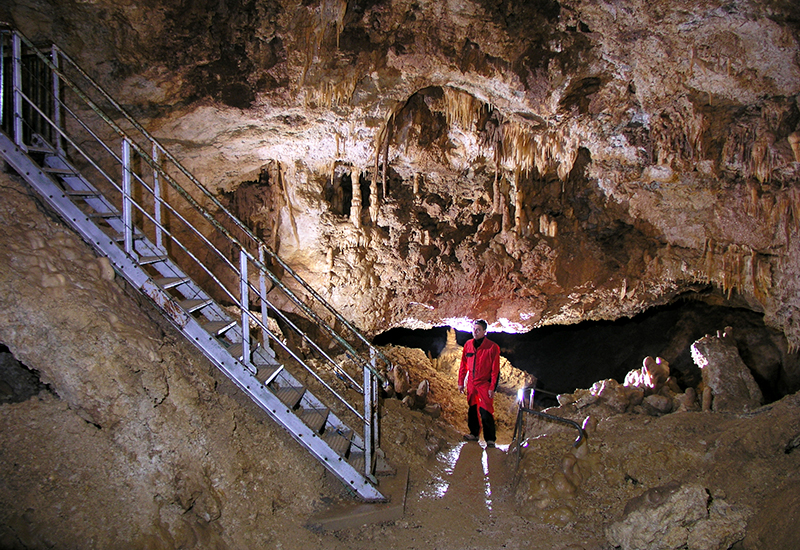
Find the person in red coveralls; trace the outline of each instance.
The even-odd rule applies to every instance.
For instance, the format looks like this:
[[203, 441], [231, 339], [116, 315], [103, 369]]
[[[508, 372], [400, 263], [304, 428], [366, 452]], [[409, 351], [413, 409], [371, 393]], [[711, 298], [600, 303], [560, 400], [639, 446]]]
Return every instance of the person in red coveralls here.
[[494, 447], [496, 438], [494, 417], [493, 400], [499, 377], [499, 369], [500, 347], [486, 337], [487, 322], [480, 319], [474, 321], [472, 325], [473, 339], [468, 340], [464, 346], [458, 376], [458, 390], [462, 393], [466, 393], [469, 407], [468, 414], [468, 425], [470, 433], [465, 435], [464, 439], [470, 441], [477, 441], [482, 427], [487, 447]]

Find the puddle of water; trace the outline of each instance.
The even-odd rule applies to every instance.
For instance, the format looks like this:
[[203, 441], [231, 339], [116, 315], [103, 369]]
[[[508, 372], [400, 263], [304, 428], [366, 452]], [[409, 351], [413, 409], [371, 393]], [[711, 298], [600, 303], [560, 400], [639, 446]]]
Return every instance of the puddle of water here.
[[485, 503], [488, 511], [492, 511], [492, 498], [491, 484], [489, 474], [488, 452], [484, 448], [482, 455], [482, 461], [484, 477], [485, 486], [484, 493]]
[[420, 498], [429, 498], [434, 499], [444, 497], [450, 486], [449, 479], [461, 454], [462, 449], [466, 443], [459, 443], [448, 451], [440, 454], [437, 458], [439, 472], [434, 478], [431, 487], [427, 489], [420, 494]]

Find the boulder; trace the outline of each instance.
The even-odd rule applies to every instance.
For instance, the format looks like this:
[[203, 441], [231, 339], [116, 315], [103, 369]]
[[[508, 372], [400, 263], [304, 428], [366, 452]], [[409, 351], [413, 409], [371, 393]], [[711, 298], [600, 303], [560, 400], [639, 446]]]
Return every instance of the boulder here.
[[720, 499], [711, 500], [708, 491], [700, 485], [694, 484], [683, 485], [677, 482], [672, 482], [663, 486], [653, 488], [630, 500], [625, 507], [624, 518], [606, 528], [606, 537], [611, 544], [624, 550], [675, 550], [685, 548], [689, 550], [726, 550], [744, 537], [748, 514], [742, 509], [732, 506]]
[[695, 363], [701, 370], [704, 385], [711, 390], [713, 397], [711, 408], [715, 411], [739, 411], [753, 409], [762, 405], [763, 399], [762, 393], [750, 371], [741, 358], [737, 348], [730, 334], [730, 328], [726, 328], [726, 333], [715, 336], [708, 335], [692, 344], [691, 349], [692, 357]]

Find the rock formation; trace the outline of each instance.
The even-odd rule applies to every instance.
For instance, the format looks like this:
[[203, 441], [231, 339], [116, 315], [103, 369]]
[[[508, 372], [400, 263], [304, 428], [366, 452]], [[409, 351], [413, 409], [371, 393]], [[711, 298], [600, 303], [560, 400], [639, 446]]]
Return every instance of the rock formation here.
[[692, 354], [696, 362], [702, 371], [704, 385], [711, 390], [713, 402], [713, 410], [722, 411], [738, 411], [757, 408], [763, 403], [762, 393], [752, 374], [742, 360], [738, 352], [729, 327], [724, 332], [714, 336], [707, 336], [692, 345]]
[[[761, 312], [790, 355], [800, 349], [800, 64], [800, 31], [794, 2], [526, 0], [444, 2], [409, 0], [289, 0], [241, 2], [10, 0], [0, 5], [0, 18], [42, 45], [58, 44], [148, 128], [183, 164], [347, 317], [370, 335], [395, 327], [465, 326], [466, 318], [485, 317], [496, 330], [519, 332], [546, 325], [627, 317], [684, 296]], [[124, 541], [140, 547], [269, 547], [289, 524], [298, 546], [350, 545], [304, 531], [296, 518], [340, 495], [320, 466], [269, 459], [293, 444], [281, 431], [258, 420], [232, 389], [123, 291], [108, 263], [91, 256], [76, 237], [48, 219], [13, 175], [2, 175], [0, 210], [6, 229], [0, 265], [0, 341], [50, 389], [22, 402], [2, 404], [4, 496], [14, 504], [4, 508], [4, 547], [79, 546], [85, 533], [100, 548]], [[609, 522], [609, 543], [624, 545], [642, 507], [622, 518], [623, 503], [684, 475], [688, 464], [697, 480], [679, 479], [695, 506], [681, 515], [668, 495], [648, 511], [669, 514], [692, 534], [675, 542], [700, 549], [736, 543], [747, 506], [753, 511], [743, 548], [776, 547], [797, 529], [785, 510], [797, 503], [797, 396], [738, 418], [744, 386], [751, 411], [761, 402], [751, 383], [723, 378], [738, 356], [728, 343], [713, 338], [696, 344], [696, 355], [719, 372], [681, 393], [654, 358], [625, 385], [611, 379], [560, 398], [559, 414], [597, 426], [597, 441], [563, 455], [573, 435], [549, 426], [522, 461], [514, 494], [520, 513], [556, 530], [585, 520], [593, 527]], [[448, 366], [415, 359], [416, 371], [395, 381], [431, 414], [388, 400], [384, 420], [396, 458], [417, 465], [445, 449], [450, 425], [466, 416], [440, 376]], [[513, 396], [498, 398], [499, 426], [513, 413]], [[78, 511], [47, 505], [59, 493]]]
[[0, 8], [0, 16], [38, 42], [55, 41], [136, 114], [180, 159], [344, 313], [370, 334], [395, 326], [457, 325], [466, 317], [487, 317], [496, 329], [523, 331], [539, 325], [629, 316], [685, 293], [715, 293], [764, 314], [769, 325], [783, 331], [794, 349], [800, 344], [797, 317], [798, 138], [800, 74], [796, 61], [798, 37], [791, 4], [707, 1], [689, 8], [663, 3], [530, 2], [460, 3], [301, 1], [184, 6], [165, 0], [141, 11], [103, 0], [76, 4], [51, 0], [41, 9], [25, 0], [12, 0]]

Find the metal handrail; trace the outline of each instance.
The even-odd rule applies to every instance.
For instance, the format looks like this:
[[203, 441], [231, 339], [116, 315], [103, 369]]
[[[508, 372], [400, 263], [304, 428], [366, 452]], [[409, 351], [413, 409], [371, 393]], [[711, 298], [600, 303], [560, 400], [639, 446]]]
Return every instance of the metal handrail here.
[[[133, 126], [150, 142], [157, 145], [171, 163], [177, 168], [231, 221], [249, 238], [257, 245], [264, 245], [265, 252], [299, 283], [317, 302], [328, 310], [339, 321], [346, 327], [373, 352], [380, 356], [387, 365], [391, 364], [382, 352], [373, 346], [370, 341], [309, 285], [302, 278], [243, 223], [223, 206], [214, 195], [204, 186], [154, 137], [131, 116], [64, 52], [55, 45], [53, 50], [58, 52], [63, 59], [69, 62], [76, 71], [85, 79]], [[249, 259], [277, 284], [282, 284], [263, 264], [232, 236], [229, 237], [248, 253]], [[325, 328], [330, 328], [327, 323], [320, 319], [320, 323]], [[138, 150], [143, 158], [149, 160], [149, 156]], [[337, 334], [331, 328], [331, 336], [338, 338]], [[380, 373], [376, 371], [375, 374], [383, 381]], [[344, 340], [339, 344], [348, 345]], [[115, 127], [112, 121], [106, 121]], [[357, 353], [352, 351], [357, 358]], [[29, 43], [30, 48], [34, 46]], [[367, 364], [367, 368], [372, 368]], [[300, 303], [296, 304], [302, 307]]]
[[[563, 423], [571, 426], [578, 430], [578, 435], [576, 439], [573, 443], [573, 447], [577, 447], [588, 437], [583, 427], [576, 422], [572, 420], [539, 411], [532, 408], [534, 402], [535, 388], [521, 388], [518, 393], [518, 412], [512, 437], [512, 444], [515, 449], [518, 463], [521, 456], [521, 446], [524, 439], [524, 415], [529, 414], [550, 420]], [[530, 406], [525, 407], [526, 397], [529, 393], [527, 400]]]
[[[0, 28], [0, 35], [10, 35], [20, 58], [23, 44], [48, 68], [54, 79], [52, 91], [55, 112], [52, 118], [30, 97], [23, 93], [20, 77], [16, 73], [12, 86], [14, 94], [14, 137], [19, 147], [27, 149], [23, 136], [22, 103], [32, 108], [55, 136], [56, 149], [62, 152], [62, 141], [77, 152], [123, 200], [123, 209], [133, 207], [122, 218], [125, 225], [126, 252], [131, 253], [131, 242], [133, 211], [153, 225], [160, 238], [161, 232], [213, 282], [227, 298], [241, 310], [241, 328], [243, 341], [247, 338], [251, 322], [260, 327], [263, 335], [278, 343], [284, 350], [364, 423], [365, 440], [370, 433], [377, 433], [377, 415], [375, 411], [373, 378], [385, 383], [385, 379], [377, 368], [377, 358], [389, 369], [392, 363], [354, 327], [213, 195], [163, 146], [132, 117], [65, 53], [56, 46], [52, 47], [51, 60], [18, 31]], [[269, 329], [265, 318], [256, 316], [247, 306], [250, 292], [273, 310], [289, 328], [301, 335], [325, 361], [332, 365], [337, 376], [344, 375], [347, 385], [364, 394], [364, 413], [359, 412], [321, 377], [307, 362]], [[268, 299], [264, 290], [253, 285], [247, 278], [247, 263], [256, 267], [259, 275], [267, 277], [283, 295], [336, 342], [350, 359], [364, 371], [364, 386], [360, 385], [331, 358], [329, 354]], [[243, 296], [239, 297], [222, 282], [222, 276], [212, 270], [192, 252], [191, 245], [160, 221], [162, 207], [196, 239], [222, 261], [222, 266], [238, 278]], [[315, 311], [266, 266], [260, 253], [265, 253], [306, 291], [311, 303], [318, 305], [332, 314], [351, 335], [368, 349], [369, 357], [365, 358]], [[160, 195], [158, 183], [165, 180], [172, 190], [224, 238], [221, 242], [240, 252], [242, 264], [238, 268], [220, 247], [213, 244], [212, 239]], [[63, 100], [67, 88], [123, 141], [122, 157]], [[61, 120], [62, 110], [75, 121], [109, 157], [111, 165], [121, 169], [122, 185], [102, 166], [103, 160], [97, 160], [66, 131], [67, 124]], [[72, 69], [119, 115], [149, 142], [151, 151], [147, 151], [116, 122], [66, 73]], [[242, 241], [227, 228], [176, 179], [181, 174], [211, 203], [218, 213], [246, 238]], [[141, 190], [154, 198], [153, 213], [130, 195], [131, 178]], [[152, 170], [153, 187], [131, 165], [130, 150], [134, 151], [146, 166]], [[174, 177], [161, 162], [158, 152], [178, 172]], [[259, 252], [254, 254], [244, 243], [249, 239]], [[13, 67], [19, 73], [22, 62], [15, 57]], [[6, 83], [0, 78], [0, 97], [6, 97], [1, 88]], [[0, 53], [6, 42], [0, 38]]]
[[[252, 252], [215, 219], [210, 212], [197, 202], [168, 174], [116, 123], [70, 79], [63, 73], [66, 69], [53, 63], [45, 56], [26, 38], [17, 31], [13, 31], [22, 41], [33, 52], [102, 119], [121, 137], [130, 141], [132, 147], [149, 166], [155, 170], [197, 211], [230, 241], [247, 254], [249, 260], [293, 301], [297, 306], [314, 319], [333, 338], [351, 354], [351, 358], [360, 363], [362, 368], [368, 368], [385, 384], [385, 379], [368, 361], [364, 361], [358, 352], [331, 327], [301, 300], [256, 257]], [[62, 50], [54, 45], [53, 54], [64, 60], [102, 96], [118, 113], [150, 142], [161, 150], [166, 158], [231, 222], [258, 247], [263, 247], [264, 251], [287, 273], [305, 289], [314, 300], [328, 311], [375, 355], [379, 357], [390, 369], [391, 363], [381, 351], [374, 347], [368, 339], [319, 294], [244, 224], [235, 216], [204, 186], [154, 137], [144, 128]]]

